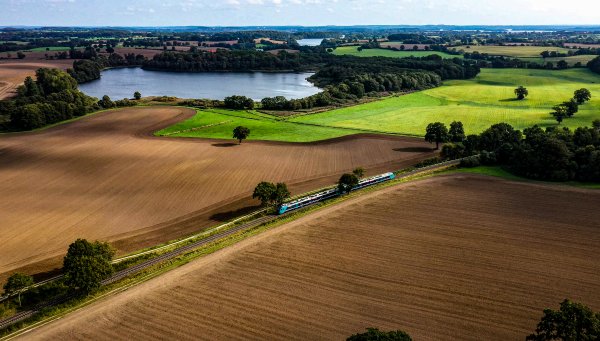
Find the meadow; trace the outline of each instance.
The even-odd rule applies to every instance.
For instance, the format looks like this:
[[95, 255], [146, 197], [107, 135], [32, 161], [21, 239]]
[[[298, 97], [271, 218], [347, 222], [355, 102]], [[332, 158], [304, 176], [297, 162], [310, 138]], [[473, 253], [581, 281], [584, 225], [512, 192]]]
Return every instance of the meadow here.
[[196, 115], [192, 118], [157, 132], [156, 136], [196, 137], [222, 139], [232, 139], [232, 130], [238, 126], [244, 126], [249, 128], [251, 132], [248, 140], [262, 140], [296, 142], [310, 142], [359, 133], [361, 130], [349, 128], [323, 127], [305, 124], [294, 123], [255, 111], [240, 111], [221, 109], [209, 109], [207, 110], [199, 110]]
[[336, 48], [333, 52], [333, 54], [338, 55], [349, 55], [363, 57], [388, 57], [395, 58], [418, 57], [423, 57], [435, 54], [440, 56], [444, 58], [463, 58], [463, 55], [454, 55], [442, 52], [434, 51], [414, 51], [410, 50], [402, 51], [397, 51], [385, 49], [363, 49], [362, 51], [358, 51], [358, 46], [343, 46]]
[[567, 54], [569, 50], [566, 48], [546, 46], [499, 46], [495, 45], [485, 46], [464, 46], [457, 46], [453, 48], [457, 50], [462, 50], [466, 52], [473, 52], [486, 53], [490, 55], [517, 57], [540, 57], [540, 54], [544, 51], [554, 51]]
[[[403, 96], [386, 98], [380, 101], [309, 115], [293, 117], [292, 122], [353, 129], [362, 129], [387, 133], [422, 136], [428, 123], [438, 121], [448, 124], [455, 120], [464, 122], [466, 133], [478, 133], [495, 123], [506, 122], [519, 129], [537, 125], [544, 127], [553, 126], [558, 124], [550, 114], [552, 106], [571, 98], [575, 89], [588, 88], [592, 93], [592, 100], [581, 106], [578, 113], [572, 118], [565, 120], [561, 125], [573, 128], [580, 126], [590, 125], [593, 120], [600, 118], [600, 77], [586, 69], [572, 69], [557, 71], [518, 69], [484, 69], [474, 80], [447, 81], [444, 86]], [[529, 97], [522, 101], [515, 100], [514, 90], [519, 84], [529, 88]]]

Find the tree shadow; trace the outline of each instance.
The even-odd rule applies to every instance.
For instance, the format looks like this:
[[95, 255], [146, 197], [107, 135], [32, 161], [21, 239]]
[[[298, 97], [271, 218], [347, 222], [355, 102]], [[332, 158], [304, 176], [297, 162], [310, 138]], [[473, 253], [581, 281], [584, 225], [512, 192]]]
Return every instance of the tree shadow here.
[[230, 211], [216, 213], [210, 216], [210, 219], [222, 222], [225, 222], [254, 212], [263, 206], [258, 205], [256, 206], [251, 206], [245, 207]]
[[524, 100], [520, 100], [516, 98], [508, 98], [506, 99], [502, 99], [498, 101], [501, 102], [511, 102], [526, 101]]
[[424, 147], [404, 147], [402, 148], [395, 148], [392, 150], [396, 151], [401, 152], [420, 153], [423, 153], [430, 152], [434, 151], [434, 148]]
[[228, 143], [213, 143], [212, 146], [217, 147], [231, 147], [236, 146], [239, 144], [231, 142], [226, 142]]

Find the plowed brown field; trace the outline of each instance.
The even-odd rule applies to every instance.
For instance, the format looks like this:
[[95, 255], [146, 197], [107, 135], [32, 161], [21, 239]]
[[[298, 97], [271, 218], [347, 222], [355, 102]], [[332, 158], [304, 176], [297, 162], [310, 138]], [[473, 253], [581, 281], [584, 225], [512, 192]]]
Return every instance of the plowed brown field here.
[[59, 265], [68, 244], [77, 238], [109, 240], [121, 251], [129, 251], [174, 239], [216, 224], [234, 215], [256, 208], [257, 202], [249, 198], [254, 186], [261, 181], [285, 181], [291, 185], [292, 192], [299, 193], [333, 183], [341, 173], [361, 165], [373, 173], [404, 167], [431, 155], [430, 145], [417, 139], [363, 136], [343, 138], [314, 144], [246, 143], [239, 146], [229, 141], [193, 140], [149, 137], [151, 131], [193, 115], [193, 110], [170, 107], [145, 107], [101, 113], [38, 133], [0, 136], [0, 196], [2, 200], [0, 227], [2, 242], [0, 249], [0, 274], [19, 268], [32, 274]]
[[406, 330], [416, 340], [522, 340], [533, 330], [545, 307], [556, 307], [566, 297], [589, 304], [595, 310], [600, 309], [600, 210], [600, 192], [563, 187], [511, 182], [473, 175], [458, 175], [433, 178], [390, 188], [353, 199], [246, 240], [119, 294], [98, 302], [24, 335], [29, 340], [91, 339], [98, 340], [184, 339], [195, 340], [340, 340], [367, 327]]
[[59, 68], [66, 69], [72, 67], [73, 60], [33, 60], [26, 59], [22, 60], [4, 60], [0, 61], [0, 100], [15, 95], [16, 88], [21, 84], [27, 76], [34, 76], [37, 69], [42, 68]]

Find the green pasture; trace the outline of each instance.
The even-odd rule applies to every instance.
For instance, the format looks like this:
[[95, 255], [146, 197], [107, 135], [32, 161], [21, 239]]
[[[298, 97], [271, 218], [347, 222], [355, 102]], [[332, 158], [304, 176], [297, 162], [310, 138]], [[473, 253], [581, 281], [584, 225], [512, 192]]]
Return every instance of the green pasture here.
[[551, 62], [556, 65], [557, 62], [564, 60], [571, 66], [572, 66], [579, 62], [584, 66], [590, 61], [596, 58], [596, 55], [576, 55], [578, 56], [558, 57], [551, 57], [547, 58], [537, 57], [523, 57], [518, 59], [526, 61], [535, 62], [539, 64], [546, 64], [547, 62]]
[[359, 131], [352, 129], [344, 129], [332, 127], [322, 127], [288, 122], [269, 115], [259, 113], [255, 111], [239, 111], [220, 109], [212, 109], [208, 110], [198, 110], [196, 115], [190, 119], [157, 132], [157, 136], [195, 137], [233, 140], [232, 133], [234, 128], [241, 125], [249, 128], [251, 132], [248, 140], [263, 140], [297, 142], [308, 142], [321, 140], [358, 133]]
[[53, 47], [41, 47], [37, 48], [29, 49], [26, 51], [33, 52], [43, 52], [48, 51], [52, 52], [65, 51], [69, 51], [71, 47], [67, 47], [55, 46]]
[[453, 47], [457, 50], [462, 50], [465, 52], [473, 52], [486, 53], [490, 55], [517, 57], [540, 57], [540, 54], [544, 51], [554, 51], [567, 54], [570, 49], [558, 47], [530, 46], [491, 46], [487, 45], [481, 46], [476, 46], [472, 45], [470, 46], [461, 46]]
[[[519, 129], [537, 125], [544, 127], [557, 125], [555, 119], [550, 115], [551, 107], [572, 97], [575, 90], [586, 87], [592, 92], [593, 100], [581, 106], [575, 117], [565, 120], [561, 126], [575, 127], [589, 125], [593, 120], [600, 118], [600, 76], [585, 69], [571, 69], [558, 71], [519, 69], [483, 69], [479, 76], [471, 80], [447, 81], [443, 86], [399, 97], [392, 97], [369, 103], [310, 115], [298, 116], [289, 120], [293, 122], [340, 128], [357, 129], [422, 136], [428, 123], [438, 121], [448, 124], [455, 120], [464, 122], [466, 133], [478, 133], [495, 123], [506, 122]], [[514, 90], [519, 84], [529, 88], [529, 97], [522, 101], [515, 100]]]
[[422, 57], [431, 55], [435, 54], [440, 56], [444, 58], [463, 58], [462, 55], [452, 55], [447, 53], [435, 51], [413, 51], [409, 50], [403, 51], [397, 51], [385, 49], [363, 49], [362, 51], [358, 51], [358, 46], [344, 46], [336, 48], [333, 52], [333, 54], [338, 55], [349, 55], [363, 57], [389, 57], [394, 58], [417, 57]]

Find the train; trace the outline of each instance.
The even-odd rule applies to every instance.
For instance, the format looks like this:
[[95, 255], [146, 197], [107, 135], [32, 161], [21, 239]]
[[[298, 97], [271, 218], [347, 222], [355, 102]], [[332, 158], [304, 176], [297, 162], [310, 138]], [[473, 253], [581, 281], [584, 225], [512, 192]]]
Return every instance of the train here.
[[[277, 211], [279, 215], [299, 209], [325, 200], [339, 196], [341, 194], [338, 188], [334, 188], [326, 190], [313, 194], [309, 195], [293, 201], [284, 203], [278, 207]], [[380, 183], [392, 180], [395, 178], [395, 174], [391, 172], [386, 173], [360, 180], [358, 184], [350, 190], [354, 191]]]

